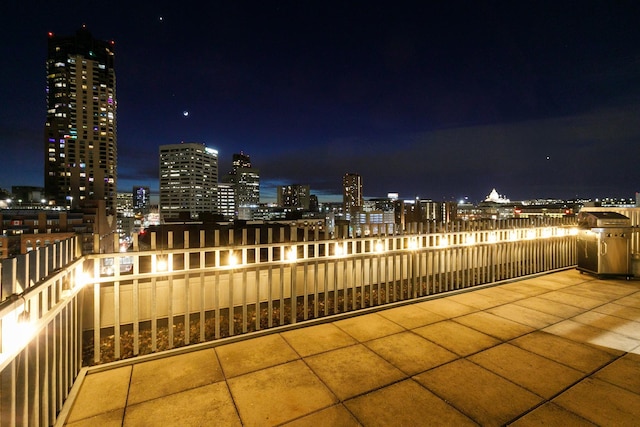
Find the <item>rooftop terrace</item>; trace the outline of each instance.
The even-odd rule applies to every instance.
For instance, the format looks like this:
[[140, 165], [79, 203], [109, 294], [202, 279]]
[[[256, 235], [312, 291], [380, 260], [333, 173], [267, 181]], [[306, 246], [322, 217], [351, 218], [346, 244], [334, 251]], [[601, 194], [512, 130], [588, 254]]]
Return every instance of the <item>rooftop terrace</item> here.
[[383, 309], [377, 308], [249, 334], [83, 369], [58, 420], [70, 426], [231, 425], [263, 426], [268, 425], [499, 425], [638, 425], [640, 412], [640, 281], [601, 280], [572, 269], [489, 287], [424, 298]]

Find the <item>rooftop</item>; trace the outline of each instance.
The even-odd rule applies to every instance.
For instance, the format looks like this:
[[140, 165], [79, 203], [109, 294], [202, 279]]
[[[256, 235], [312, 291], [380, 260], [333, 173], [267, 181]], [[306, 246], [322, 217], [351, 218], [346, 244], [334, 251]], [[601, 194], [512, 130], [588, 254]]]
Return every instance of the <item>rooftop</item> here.
[[431, 299], [302, 327], [276, 330], [249, 338], [221, 341], [127, 361], [90, 368], [72, 392], [66, 426], [233, 425], [341, 425], [528, 425], [552, 422], [557, 425], [637, 425], [640, 412], [640, 282], [614, 279], [600, 280], [572, 269], [495, 286]]

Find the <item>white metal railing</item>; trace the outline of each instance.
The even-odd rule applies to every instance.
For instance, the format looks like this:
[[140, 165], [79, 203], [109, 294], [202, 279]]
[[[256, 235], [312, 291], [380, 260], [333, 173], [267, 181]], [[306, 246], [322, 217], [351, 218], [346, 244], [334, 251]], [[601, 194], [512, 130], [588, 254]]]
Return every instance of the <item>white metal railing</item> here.
[[575, 229], [563, 227], [528, 228], [385, 236], [349, 239], [184, 249], [87, 256], [93, 278], [93, 291], [87, 291], [83, 320], [86, 364], [101, 363], [331, 315], [494, 282], [576, 265]]
[[12, 258], [0, 260], [0, 302], [14, 295], [19, 294], [43, 281], [53, 273], [65, 267], [80, 257], [81, 253], [77, 237], [72, 237], [46, 246], [37, 248], [24, 254]]
[[78, 260], [51, 275], [43, 282], [27, 289], [19, 295], [14, 294], [0, 304], [0, 426], [53, 425], [81, 368], [81, 325], [80, 321], [81, 303], [80, 283], [83, 269], [82, 260]]

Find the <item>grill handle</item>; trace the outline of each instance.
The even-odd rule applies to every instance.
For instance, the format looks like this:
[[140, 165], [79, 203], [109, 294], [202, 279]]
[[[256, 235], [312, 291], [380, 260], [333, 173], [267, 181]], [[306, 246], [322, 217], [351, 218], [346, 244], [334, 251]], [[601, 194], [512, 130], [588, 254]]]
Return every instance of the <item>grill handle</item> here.
[[602, 241], [601, 244], [601, 249], [600, 254], [604, 256], [605, 255], [607, 254], [608, 246], [606, 242], [604, 241]]

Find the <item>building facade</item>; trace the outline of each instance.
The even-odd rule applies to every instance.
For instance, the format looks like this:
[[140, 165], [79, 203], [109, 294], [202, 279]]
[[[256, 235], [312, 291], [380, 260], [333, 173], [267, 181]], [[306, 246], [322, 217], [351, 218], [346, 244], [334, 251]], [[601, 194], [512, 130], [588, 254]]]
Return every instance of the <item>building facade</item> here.
[[218, 204], [218, 213], [223, 216], [224, 220], [233, 220], [236, 216], [235, 196], [234, 185], [230, 183], [218, 183], [218, 192], [217, 196]]
[[45, 191], [47, 199], [59, 206], [69, 208], [80, 206], [86, 201], [104, 201], [107, 215], [115, 215], [117, 182], [116, 81], [114, 66], [114, 43], [95, 39], [84, 26], [73, 36], [59, 36], [49, 33], [47, 63], [47, 113], [44, 132], [44, 155]]
[[151, 195], [150, 188], [146, 186], [138, 186], [133, 188], [132, 192], [133, 204], [133, 210], [135, 214], [140, 214], [145, 215], [149, 213], [151, 205], [150, 196]]
[[252, 167], [250, 156], [242, 152], [233, 154], [232, 171], [225, 177], [223, 181], [233, 186], [234, 196], [234, 217], [238, 218], [241, 207], [243, 211], [249, 211], [257, 209], [260, 201], [260, 173], [259, 169]]
[[346, 214], [353, 215], [357, 212], [361, 211], [363, 206], [362, 178], [359, 174], [351, 173], [346, 173], [343, 178], [343, 209]]
[[302, 210], [309, 210], [310, 204], [310, 185], [290, 184], [292, 185], [280, 186], [277, 187], [277, 205], [280, 207], [290, 208]]
[[199, 143], [185, 143], [164, 145], [160, 146], [160, 204], [159, 208], [162, 221], [183, 219], [188, 220], [197, 219], [201, 213], [213, 213], [217, 211], [218, 151]]

